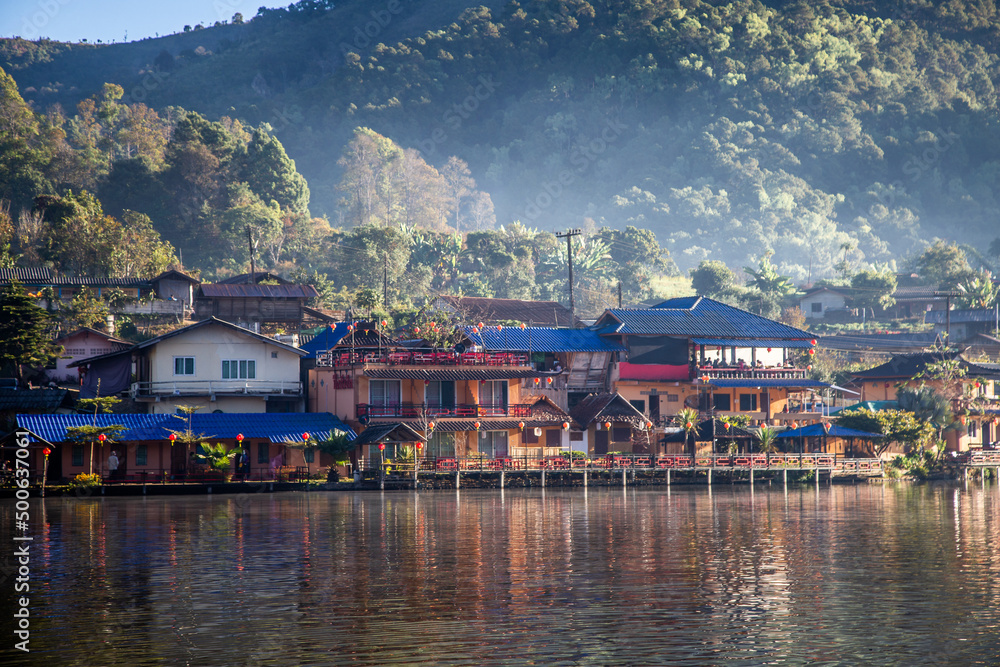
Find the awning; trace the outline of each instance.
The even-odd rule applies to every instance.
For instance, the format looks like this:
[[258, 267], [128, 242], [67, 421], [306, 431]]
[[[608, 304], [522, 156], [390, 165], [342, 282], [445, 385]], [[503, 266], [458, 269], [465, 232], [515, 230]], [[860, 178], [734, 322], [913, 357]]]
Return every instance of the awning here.
[[860, 395], [860, 392], [855, 391], [851, 390], [835, 385], [830, 385], [830, 388], [841, 392], [856, 395]]
[[802, 349], [814, 347], [809, 340], [754, 339], [726, 339], [704, 338], [693, 338], [692, 342], [699, 345], [722, 347], [753, 348], [800, 348]]
[[801, 437], [832, 437], [847, 438], [880, 439], [886, 437], [881, 434], [862, 431], [831, 424], [828, 430], [821, 424], [813, 424], [785, 431], [775, 437], [782, 439]]
[[738, 379], [710, 379], [708, 384], [718, 388], [807, 388], [814, 389], [831, 387], [832, 385], [817, 380], [807, 379], [762, 378]]

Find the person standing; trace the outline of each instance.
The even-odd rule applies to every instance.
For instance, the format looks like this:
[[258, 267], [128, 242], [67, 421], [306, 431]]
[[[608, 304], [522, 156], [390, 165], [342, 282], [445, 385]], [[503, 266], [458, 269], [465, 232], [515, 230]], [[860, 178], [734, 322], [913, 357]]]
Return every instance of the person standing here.
[[119, 460], [115, 451], [113, 449], [108, 459], [108, 464], [109, 476], [112, 480], [117, 478], [117, 471], [119, 464]]

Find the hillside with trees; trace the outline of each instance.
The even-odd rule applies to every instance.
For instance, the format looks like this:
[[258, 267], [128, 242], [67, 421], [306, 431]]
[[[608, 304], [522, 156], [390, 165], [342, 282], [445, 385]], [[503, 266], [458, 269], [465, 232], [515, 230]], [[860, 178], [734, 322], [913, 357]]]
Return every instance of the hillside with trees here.
[[[36, 196], [91, 192], [115, 220], [139, 214], [191, 264], [213, 273], [244, 267], [250, 245], [276, 270], [327, 273], [336, 291], [363, 285], [387, 294], [439, 288], [502, 296], [560, 298], [558, 245], [549, 231], [582, 226], [589, 234], [575, 247], [596, 302], [612, 300], [619, 280], [630, 303], [656, 295], [655, 278], [678, 267], [686, 273], [708, 260], [751, 269], [745, 289], [765, 293], [775, 276], [810, 282], [871, 271], [870, 282], [893, 267], [909, 266], [935, 238], [964, 244], [971, 270], [997, 267], [998, 179], [997, 83], [1000, 24], [993, 4], [960, 0], [938, 5], [913, 1], [754, 2], [538, 0], [518, 3], [392, 2], [392, 11], [360, 2], [309, 2], [135, 44], [97, 45], [3, 40], [0, 62], [7, 73], [0, 178], [12, 221], [24, 210], [37, 210]], [[371, 259], [371, 268], [340, 276], [340, 251]]]

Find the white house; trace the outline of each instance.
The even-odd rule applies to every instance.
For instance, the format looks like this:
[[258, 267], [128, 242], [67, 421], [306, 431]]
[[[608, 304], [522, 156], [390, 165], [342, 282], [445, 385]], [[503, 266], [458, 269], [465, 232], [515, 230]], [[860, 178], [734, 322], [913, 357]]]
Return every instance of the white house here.
[[227, 413], [300, 412], [304, 409], [303, 390], [299, 374], [299, 360], [306, 352], [216, 318], [209, 318], [142, 343], [127, 350], [77, 363], [87, 368], [82, 395], [86, 397], [98, 394], [96, 381], [101, 380], [100, 395], [113, 395], [127, 390], [136, 402], [148, 404], [149, 413], [173, 413], [181, 406], [196, 406], [204, 413], [221, 412]]
[[829, 287], [819, 287], [808, 291], [799, 299], [800, 309], [806, 319], [823, 319], [826, 310], [845, 310], [849, 294], [846, 289], [840, 290]]

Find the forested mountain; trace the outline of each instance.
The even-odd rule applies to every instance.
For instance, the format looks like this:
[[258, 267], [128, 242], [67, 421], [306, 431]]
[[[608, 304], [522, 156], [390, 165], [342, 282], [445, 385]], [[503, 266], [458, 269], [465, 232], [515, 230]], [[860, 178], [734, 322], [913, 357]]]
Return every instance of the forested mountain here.
[[[35, 111], [76, 124], [74, 149], [79, 150], [81, 103], [101, 95], [106, 82], [122, 86], [121, 105], [142, 102], [166, 121], [171, 139], [164, 165], [143, 164], [134, 157], [113, 155], [93, 185], [109, 211], [127, 208], [149, 215], [166, 238], [183, 249], [209, 217], [238, 231], [242, 213], [277, 202], [273, 222], [293, 212], [326, 215], [334, 227], [377, 221], [399, 223], [398, 188], [374, 187], [370, 206], [361, 208], [351, 157], [360, 135], [392, 143], [388, 155], [409, 156], [419, 183], [439, 189], [451, 159], [467, 162], [474, 186], [429, 228], [468, 230], [520, 220], [525, 227], [549, 230], [581, 226], [650, 229], [684, 270], [708, 258], [737, 267], [754, 264], [770, 250], [777, 269], [800, 280], [834, 275], [836, 263], [883, 263], [913, 255], [935, 236], [970, 244], [985, 252], [1000, 226], [997, 96], [1000, 20], [992, 0], [853, 2], [701, 2], [697, 0], [545, 0], [499, 3], [397, 1], [383, 3], [306, 1], [282, 10], [263, 10], [249, 22], [207, 27], [157, 40], [106, 46], [4, 41], [1, 61]], [[170, 178], [180, 178], [180, 153], [234, 176], [223, 189], [192, 192], [188, 221], [182, 220]], [[252, 168], [252, 150], [270, 152], [276, 170], [306, 177], [283, 202], [240, 175]], [[218, 134], [216, 121], [235, 137], [214, 148], [201, 130]]]

